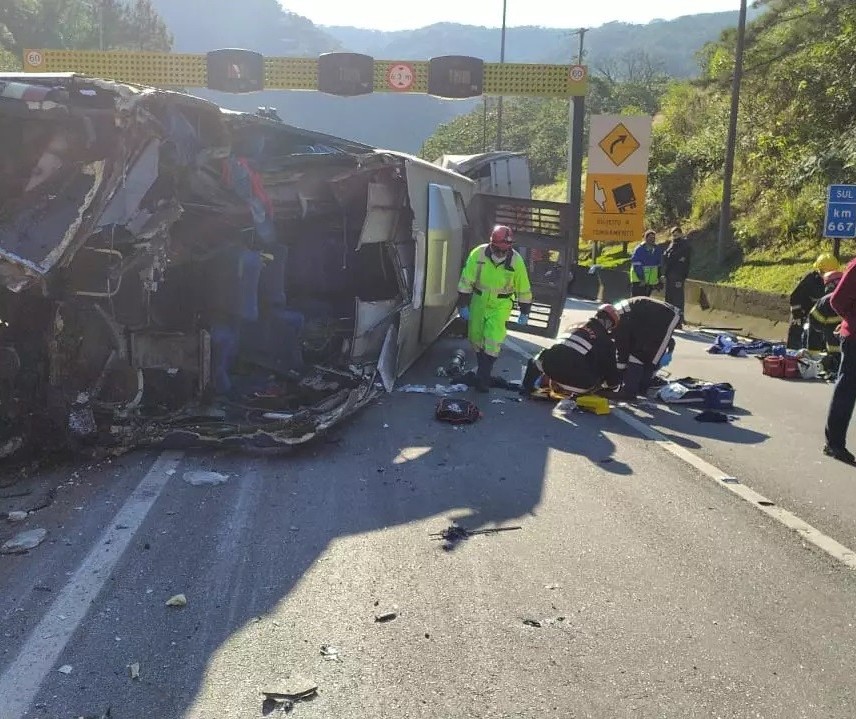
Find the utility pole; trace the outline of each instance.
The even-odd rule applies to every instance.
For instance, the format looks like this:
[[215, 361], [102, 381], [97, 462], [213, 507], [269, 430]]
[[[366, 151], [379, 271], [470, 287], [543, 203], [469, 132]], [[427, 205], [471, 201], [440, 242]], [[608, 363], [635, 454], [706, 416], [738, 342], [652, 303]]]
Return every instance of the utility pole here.
[[590, 30], [587, 28], [581, 28], [573, 34], [579, 35], [579, 51], [577, 60], [577, 64], [583, 65], [584, 49], [584, 42], [585, 34]]
[[[503, 97], [501, 94], [498, 99], [497, 110], [497, 125], [496, 150], [501, 150], [503, 141], [503, 130], [502, 126], [503, 120]], [[502, 26], [501, 35], [500, 64], [504, 64], [505, 60], [506, 30], [507, 0], [503, 0]]]
[[730, 118], [724, 170], [723, 193], [717, 248], [717, 261], [720, 268], [724, 264], [726, 245], [731, 239], [732, 190], [739, 108], [740, 93], [743, 71], [743, 60], [745, 45], [745, 37], [747, 10], [747, 0], [741, 0], [734, 72], [733, 76]]
[[[571, 215], [570, 240], [572, 244], [572, 262], [579, 262], [579, 245], [581, 230], [582, 182], [583, 148], [585, 105], [585, 96], [574, 96], [569, 99], [568, 165], [567, 176], [567, 198], [571, 208]], [[583, 42], [586, 29], [580, 29], [576, 34], [580, 34], [580, 43], [578, 59], [578, 64], [582, 64], [583, 52]]]
[[99, 30], [99, 50], [104, 51], [104, 26], [105, 4], [105, 0], [95, 0], [97, 4], [97, 19]]

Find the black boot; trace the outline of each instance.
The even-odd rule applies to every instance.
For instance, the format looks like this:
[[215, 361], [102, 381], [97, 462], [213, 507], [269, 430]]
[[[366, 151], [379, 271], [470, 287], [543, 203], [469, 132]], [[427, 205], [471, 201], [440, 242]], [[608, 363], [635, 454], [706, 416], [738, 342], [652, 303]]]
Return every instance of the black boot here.
[[654, 365], [650, 364], [645, 364], [643, 370], [642, 377], [639, 389], [639, 394], [643, 395], [647, 395], [654, 383], [655, 376], [658, 368]]
[[531, 358], [527, 363], [521, 384], [520, 395], [527, 396], [534, 391], [536, 381], [541, 374], [536, 362], [536, 358]]
[[635, 399], [640, 393], [644, 379], [644, 370], [643, 365], [630, 362], [624, 371], [621, 390], [621, 394], [625, 399], [630, 400]]
[[476, 388], [478, 392], [485, 393], [489, 392], [491, 384], [491, 372], [496, 359], [488, 355], [483, 352], [479, 352], [477, 356], [477, 365]]

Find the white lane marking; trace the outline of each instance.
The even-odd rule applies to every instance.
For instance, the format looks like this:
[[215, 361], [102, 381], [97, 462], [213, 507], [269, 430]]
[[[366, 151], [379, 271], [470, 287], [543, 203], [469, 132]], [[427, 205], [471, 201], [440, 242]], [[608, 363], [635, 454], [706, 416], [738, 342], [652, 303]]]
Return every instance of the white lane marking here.
[[[619, 419], [643, 436], [657, 443], [658, 446], [689, 465], [776, 521], [799, 534], [803, 539], [851, 569], [856, 569], [856, 552], [843, 545], [806, 522], [740, 482], [734, 477], [714, 466], [683, 447], [670, 440], [662, 434], [631, 414], [618, 408], [613, 408], [613, 414]], [[523, 347], [513, 340], [507, 339], [505, 343], [508, 348], [524, 357], [531, 356]]]
[[80, 565], [37, 626], [33, 630], [17, 656], [0, 677], [0, 719], [21, 719], [27, 712], [46, 677], [56, 662], [120, 559], [170, 478], [169, 472], [176, 469], [185, 453], [178, 451], [166, 451], [159, 456]]

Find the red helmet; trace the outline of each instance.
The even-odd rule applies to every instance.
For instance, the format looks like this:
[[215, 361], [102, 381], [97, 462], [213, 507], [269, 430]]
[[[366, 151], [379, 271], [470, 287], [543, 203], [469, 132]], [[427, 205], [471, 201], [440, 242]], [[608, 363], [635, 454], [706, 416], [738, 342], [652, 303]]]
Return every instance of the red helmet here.
[[602, 304], [598, 309], [595, 316], [599, 318], [608, 318], [611, 322], [613, 328], [619, 324], [620, 318], [620, 314], [612, 304]]
[[823, 280], [824, 286], [831, 284], [836, 284], [840, 281], [843, 276], [843, 272], [839, 271], [831, 271], [823, 274]]
[[503, 225], [496, 225], [493, 229], [490, 236], [490, 245], [500, 250], [507, 251], [512, 247], [513, 241], [513, 233], [510, 227]]

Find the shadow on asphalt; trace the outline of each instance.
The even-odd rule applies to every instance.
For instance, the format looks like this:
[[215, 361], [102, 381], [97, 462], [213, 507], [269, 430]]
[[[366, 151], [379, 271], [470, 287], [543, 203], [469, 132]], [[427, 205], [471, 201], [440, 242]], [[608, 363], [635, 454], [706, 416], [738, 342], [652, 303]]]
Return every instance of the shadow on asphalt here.
[[[616, 456], [616, 445], [604, 432], [619, 433], [621, 424], [615, 417], [557, 413], [550, 402], [518, 402], [516, 393], [495, 389], [489, 395], [465, 394], [479, 405], [485, 416], [475, 425], [456, 427], [435, 420], [436, 396], [394, 392], [315, 443], [286, 458], [262, 458], [237, 455], [188, 453], [183, 467], [209, 469], [233, 476], [227, 484], [209, 491], [172, 481], [119, 565], [116, 584], [111, 582], [99, 604], [137, 607], [130, 616], [120, 611], [121, 623], [107, 625], [91, 617], [86, 635], [73, 645], [76, 660], [98, 684], [68, 698], [85, 705], [68, 707], [70, 716], [91, 713], [109, 695], [116, 719], [135, 716], [202, 717], [193, 705], [212, 701], [205, 677], [225, 668], [223, 656], [239, 649], [229, 641], [281, 605], [310, 570], [324, 571], [318, 560], [339, 538], [364, 535], [427, 520], [424, 543], [431, 547], [429, 532], [443, 531], [453, 521], [470, 530], [525, 524], [538, 513], [551, 456], [560, 452], [588, 463], [558, 479], [571, 484], [600, 471], [605, 481], [633, 475], [633, 468]], [[437, 343], [398, 384], [448, 384], [434, 373], [464, 341], [446, 338]], [[144, 665], [153, 667], [147, 680], [132, 687], [115, 667], [126, 665], [128, 648], [115, 641], [114, 635], [146, 637], [139, 647]], [[159, 597], [185, 590], [191, 602], [187, 611], [177, 612], [163, 608], [163, 602], [140, 602], [151, 590]], [[496, 367], [505, 378], [518, 379], [522, 361], [518, 355], [507, 350]], [[68, 696], [55, 672], [42, 686], [41, 697]], [[372, 588], [356, 586], [354, 603], [366, 605], [367, 621], [372, 621]], [[329, 582], [347, 581], [331, 575]], [[149, 630], [165, 623], [164, 631]]]
[[[207, 718], [193, 706], [213, 702], [208, 676], [230, 670], [230, 654], [241, 651], [237, 636], [281, 607], [309, 571], [325, 571], [319, 561], [335, 541], [424, 521], [426, 546], [433, 544], [429, 533], [442, 531], [453, 521], [471, 531], [519, 524], [526, 530], [527, 518], [537, 516], [551, 459], [558, 453], [570, 456], [571, 470], [554, 481], [572, 483], [597, 476], [607, 482], [634, 475], [633, 467], [622, 460], [612, 437], [639, 436], [617, 417], [558, 412], [552, 402], [518, 401], [517, 393], [494, 389], [489, 396], [467, 393], [485, 415], [475, 425], [456, 427], [435, 420], [436, 396], [394, 392], [335, 429], [333, 433], [285, 458], [262, 458], [237, 455], [188, 453], [184, 466], [228, 473], [234, 478], [220, 488], [201, 492], [183, 482], [171, 482], [134, 541], [99, 603], [117, 607], [136, 606], [131, 616], [119, 610], [120, 624], [102, 622], [90, 616], [86, 634], [73, 645], [75, 664], [86, 665], [93, 684], [69, 699], [82, 705], [69, 707], [68, 716], [91, 713], [109, 695], [116, 719], [140, 716]], [[434, 373], [464, 341], [446, 338], [436, 344], [398, 384], [448, 384]], [[671, 438], [687, 447], [686, 421], [697, 431], [733, 432], [730, 441], [757, 442], [765, 437], [733, 427], [711, 428], [659, 412], [653, 422], [673, 430]], [[115, 667], [127, 664], [129, 647], [115, 641], [114, 635], [145, 637], [134, 657], [152, 667], [150, 677], [133, 687]], [[187, 590], [190, 609], [178, 613], [164, 608], [162, 602], [140, 602], [152, 590], [158, 598]], [[353, 600], [372, 622], [374, 588], [360, 583], [356, 574]], [[511, 380], [519, 379], [524, 359], [506, 349], [496, 371]], [[42, 687], [41, 697], [69, 696], [54, 671]], [[538, 352], [537, 344], [514, 338], [526, 352]], [[326, 581], [340, 583], [348, 580], [334, 573]]]

